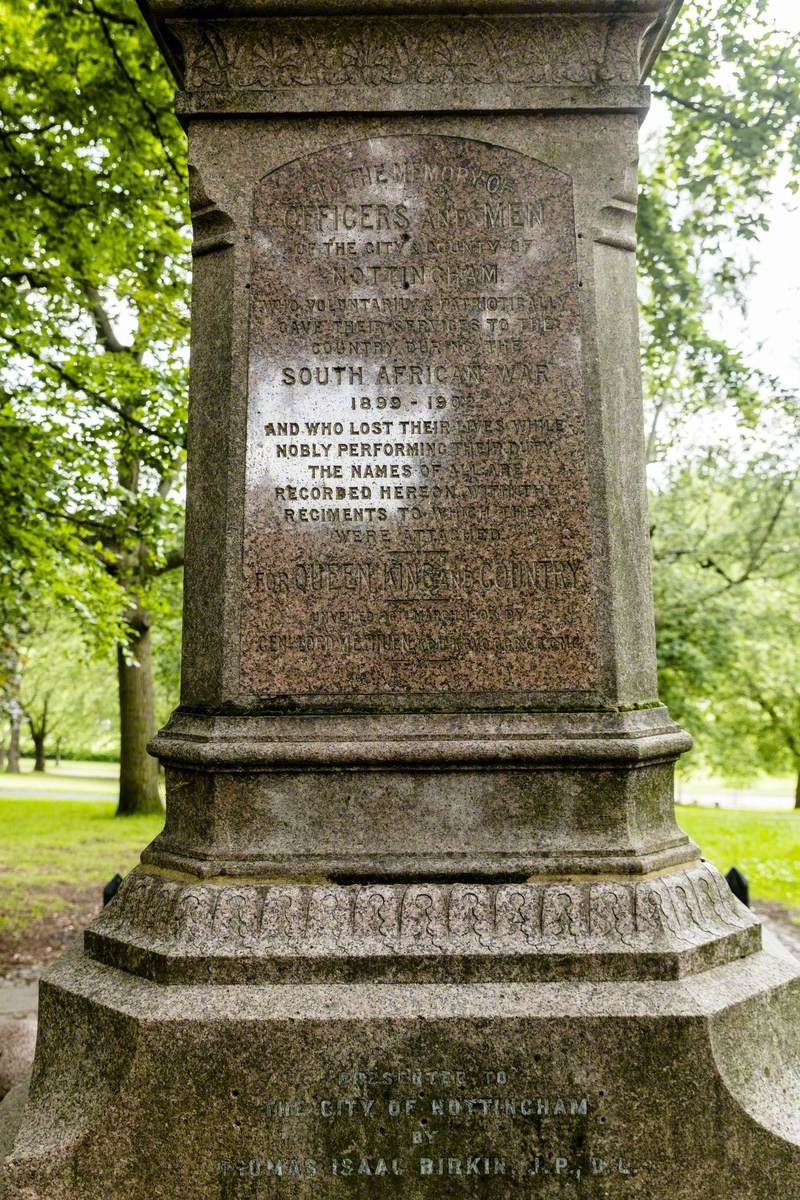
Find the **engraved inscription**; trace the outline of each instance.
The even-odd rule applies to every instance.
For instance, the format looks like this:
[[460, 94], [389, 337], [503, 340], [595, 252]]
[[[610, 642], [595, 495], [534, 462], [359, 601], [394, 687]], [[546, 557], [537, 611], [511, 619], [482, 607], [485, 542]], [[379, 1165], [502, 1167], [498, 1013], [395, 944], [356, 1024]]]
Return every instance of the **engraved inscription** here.
[[376, 1187], [383, 1183], [396, 1188], [399, 1179], [427, 1194], [437, 1194], [436, 1181], [456, 1179], [475, 1184], [488, 1180], [537, 1188], [550, 1175], [563, 1184], [597, 1180], [610, 1187], [638, 1174], [634, 1161], [605, 1130], [609, 1106], [603, 1090], [591, 1094], [550, 1088], [510, 1062], [484, 1069], [454, 1064], [394, 1065], [390, 1062], [345, 1068], [322, 1081], [324, 1092], [305, 1090], [299, 1080], [275, 1094], [259, 1095], [235, 1089], [236, 1125], [244, 1134], [238, 1152], [217, 1161], [221, 1178], [261, 1181], [264, 1187], [301, 1180], [323, 1181], [345, 1194], [368, 1178]]
[[571, 179], [550, 167], [509, 150], [453, 136], [401, 136], [355, 142], [286, 164], [261, 181], [256, 195], [253, 252], [243, 625], [243, 672], [247, 690], [259, 694], [592, 691], [596, 662], [574, 214]]

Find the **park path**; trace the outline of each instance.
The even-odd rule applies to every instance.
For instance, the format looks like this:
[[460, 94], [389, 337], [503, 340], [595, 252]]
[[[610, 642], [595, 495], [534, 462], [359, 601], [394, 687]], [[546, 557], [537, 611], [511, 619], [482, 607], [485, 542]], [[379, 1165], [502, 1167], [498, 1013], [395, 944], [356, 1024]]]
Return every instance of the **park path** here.
[[62, 761], [59, 766], [49, 762], [45, 773], [35, 773], [32, 769], [32, 761], [23, 759], [21, 774], [0, 773], [0, 798], [19, 799], [116, 800], [117, 796], [119, 767], [117, 763], [99, 763]]
[[41, 968], [27, 970], [24, 975], [0, 978], [0, 1022], [4, 1018], [20, 1019], [36, 1015], [38, 1003], [38, 978]]

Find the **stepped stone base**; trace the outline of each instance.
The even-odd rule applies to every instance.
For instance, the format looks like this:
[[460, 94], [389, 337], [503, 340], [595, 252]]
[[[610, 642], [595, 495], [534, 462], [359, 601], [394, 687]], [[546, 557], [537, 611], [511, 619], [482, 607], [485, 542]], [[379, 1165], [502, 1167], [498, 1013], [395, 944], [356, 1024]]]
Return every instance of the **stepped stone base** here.
[[513, 880], [569, 874], [645, 874], [694, 861], [698, 851], [674, 822], [673, 763], [692, 743], [659, 706], [630, 712], [442, 713], [291, 716], [211, 716], [179, 710], [149, 746], [166, 767], [168, 803], [165, 829], [142, 854], [144, 865], [209, 878], [217, 875], [306, 881]]
[[161, 985], [96, 962], [77, 951], [64, 955], [41, 986], [41, 1032], [28, 1109], [6, 1172], [5, 1200], [256, 1200], [260, 1197], [451, 1197], [468, 1195], [667, 1200], [796, 1200], [800, 1195], [800, 1056], [790, 1032], [800, 1018], [800, 968], [760, 953], [680, 979], [558, 983]]

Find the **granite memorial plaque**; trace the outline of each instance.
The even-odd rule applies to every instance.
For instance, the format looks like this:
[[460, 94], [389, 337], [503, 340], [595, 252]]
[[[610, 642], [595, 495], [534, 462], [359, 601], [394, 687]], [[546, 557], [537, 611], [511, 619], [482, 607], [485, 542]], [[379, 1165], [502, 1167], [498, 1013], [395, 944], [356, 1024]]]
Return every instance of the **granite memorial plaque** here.
[[471, 139], [436, 136], [367, 138], [290, 162], [268, 175], [256, 188], [253, 251], [243, 645], [244, 687], [255, 693], [340, 693], [592, 690], [596, 661], [573, 188], [569, 176], [518, 153]]

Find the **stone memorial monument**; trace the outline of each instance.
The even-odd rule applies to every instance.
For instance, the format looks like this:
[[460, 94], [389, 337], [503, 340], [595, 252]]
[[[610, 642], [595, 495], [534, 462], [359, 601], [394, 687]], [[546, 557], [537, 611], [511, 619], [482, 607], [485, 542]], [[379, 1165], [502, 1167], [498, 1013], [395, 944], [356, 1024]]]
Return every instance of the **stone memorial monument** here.
[[638, 126], [649, 101], [644, 79], [677, 7], [658, 0], [155, 0], [147, 16], [179, 82], [178, 110], [189, 134], [194, 253], [185, 633], [181, 706], [151, 747], [167, 769], [167, 824], [110, 904], [42, 983], [39, 1043], [29, 1100], [5, 1176], [5, 1200], [253, 1200], [270, 1197], [429, 1200], [459, 1197], [613, 1200], [791, 1200], [800, 1196], [800, 970], [761, 951], [759, 924], [673, 821], [672, 765], [690, 743], [657, 700], [647, 535], [634, 263]]

